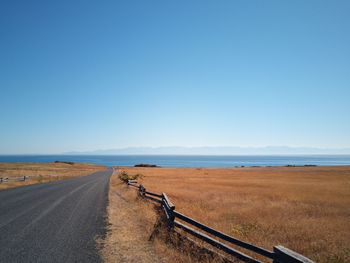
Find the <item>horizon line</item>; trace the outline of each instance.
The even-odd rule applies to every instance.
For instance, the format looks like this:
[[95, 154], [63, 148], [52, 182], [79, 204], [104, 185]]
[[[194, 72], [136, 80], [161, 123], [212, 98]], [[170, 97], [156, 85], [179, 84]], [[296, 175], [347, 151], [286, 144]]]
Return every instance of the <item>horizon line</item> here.
[[294, 146], [130, 146], [132, 147], [114, 148], [91, 150], [77, 150], [60, 152], [46, 153], [42, 152], [20, 153], [0, 153], [0, 156], [11, 156], [22, 155], [31, 156], [35, 155], [39, 156], [56, 155], [102, 155], [119, 156], [130, 155], [152, 155], [157, 156], [161, 155], [178, 156], [195, 155], [200, 156], [279, 156], [304, 155], [350, 155], [350, 147], [344, 147], [340, 148], [332, 147], [324, 148], [326, 147]]

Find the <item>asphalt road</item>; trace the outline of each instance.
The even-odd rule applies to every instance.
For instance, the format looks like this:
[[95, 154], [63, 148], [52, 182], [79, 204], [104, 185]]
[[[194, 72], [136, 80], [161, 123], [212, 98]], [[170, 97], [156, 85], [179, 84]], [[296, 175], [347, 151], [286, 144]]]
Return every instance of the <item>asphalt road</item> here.
[[108, 191], [109, 179], [112, 172], [111, 168], [106, 171], [95, 173], [91, 175], [68, 180], [44, 184], [35, 185], [0, 191], [0, 262], [101, 262], [95, 242], [96, 238], [103, 237], [106, 230], [106, 207], [108, 199]]

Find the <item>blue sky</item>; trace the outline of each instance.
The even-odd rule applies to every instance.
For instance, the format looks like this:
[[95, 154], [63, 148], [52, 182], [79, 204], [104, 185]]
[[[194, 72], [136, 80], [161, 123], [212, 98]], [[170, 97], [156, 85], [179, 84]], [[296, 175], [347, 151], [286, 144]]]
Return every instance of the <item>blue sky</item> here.
[[0, 3], [0, 153], [58, 153], [67, 151], [103, 149], [136, 146], [255, 146], [276, 145], [319, 147], [350, 147], [350, 1], [344, 1], [177, 1], [5, 1]]

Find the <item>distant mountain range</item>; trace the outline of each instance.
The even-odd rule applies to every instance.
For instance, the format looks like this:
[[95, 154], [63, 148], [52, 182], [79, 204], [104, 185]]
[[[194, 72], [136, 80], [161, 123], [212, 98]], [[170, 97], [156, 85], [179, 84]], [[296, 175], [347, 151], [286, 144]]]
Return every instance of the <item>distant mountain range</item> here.
[[330, 154], [328, 155], [337, 154], [350, 154], [350, 148], [323, 148], [301, 147], [274, 146], [258, 147], [187, 147], [175, 146], [173, 147], [132, 147], [115, 149], [111, 149], [79, 152], [80, 151], [69, 152], [63, 153], [70, 155], [292, 155], [315, 154], [313, 155], [322, 154]]

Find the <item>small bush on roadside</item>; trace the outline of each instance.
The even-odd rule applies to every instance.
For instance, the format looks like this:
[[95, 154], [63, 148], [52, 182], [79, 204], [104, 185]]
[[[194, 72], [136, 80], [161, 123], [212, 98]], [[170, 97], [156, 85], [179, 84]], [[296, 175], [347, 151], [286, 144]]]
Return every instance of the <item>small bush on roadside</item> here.
[[126, 171], [122, 171], [121, 173], [120, 171], [119, 177], [122, 181], [127, 182], [130, 180], [137, 180], [137, 179], [142, 177], [142, 174], [138, 174], [140, 173], [132, 175], [127, 173]]

